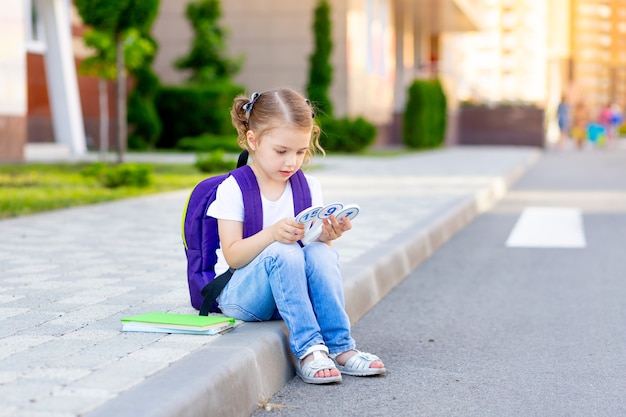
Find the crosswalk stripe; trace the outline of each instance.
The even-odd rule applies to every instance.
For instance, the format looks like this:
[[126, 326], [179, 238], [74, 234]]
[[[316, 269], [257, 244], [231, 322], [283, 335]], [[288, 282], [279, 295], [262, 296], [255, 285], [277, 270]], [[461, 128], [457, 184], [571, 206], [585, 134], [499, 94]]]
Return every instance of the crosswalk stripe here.
[[522, 213], [518, 219], [506, 242], [506, 247], [547, 248], [585, 248], [586, 244], [582, 214], [581, 210], [577, 208], [555, 207], [527, 207]]

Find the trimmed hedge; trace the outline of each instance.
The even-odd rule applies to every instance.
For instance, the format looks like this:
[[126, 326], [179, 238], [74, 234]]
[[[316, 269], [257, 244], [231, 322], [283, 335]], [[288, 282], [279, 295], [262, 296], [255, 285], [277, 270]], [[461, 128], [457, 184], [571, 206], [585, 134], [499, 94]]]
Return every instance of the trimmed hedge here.
[[220, 150], [222, 150], [226, 152], [237, 153], [242, 151], [238, 144], [236, 134], [233, 132], [232, 134], [228, 135], [203, 134], [198, 136], [181, 138], [177, 144], [177, 148], [184, 151], [209, 152]]
[[198, 154], [194, 166], [204, 173], [220, 172], [229, 171], [235, 169], [237, 165], [237, 161], [233, 160], [229, 160], [225, 158], [225, 152], [222, 150], [216, 150], [207, 154]]
[[243, 91], [242, 87], [227, 83], [206, 86], [189, 85], [181, 86], [163, 86], [156, 98], [156, 105], [158, 113], [163, 125], [162, 133], [157, 143], [158, 148], [175, 148], [180, 138], [198, 136], [205, 133], [211, 133], [217, 135], [232, 134], [234, 129], [231, 124], [230, 111], [234, 98]]
[[349, 152], [359, 152], [364, 150], [374, 142], [377, 134], [377, 128], [371, 123], [361, 117], [354, 119], [350, 119], [346, 117], [337, 119], [325, 117], [321, 117], [320, 120], [321, 135], [320, 140], [321, 145], [326, 151]]
[[403, 143], [409, 147], [421, 149], [434, 148], [441, 146], [444, 143], [447, 117], [447, 101], [440, 80], [436, 79], [434, 80], [415, 80], [410, 86], [408, 92], [408, 98], [403, 118]]
[[152, 166], [129, 163], [110, 165], [103, 163], [94, 163], [83, 170], [82, 173], [85, 177], [92, 177], [97, 179], [101, 185], [107, 188], [130, 187], [135, 187], [144, 188], [150, 186], [152, 182]]

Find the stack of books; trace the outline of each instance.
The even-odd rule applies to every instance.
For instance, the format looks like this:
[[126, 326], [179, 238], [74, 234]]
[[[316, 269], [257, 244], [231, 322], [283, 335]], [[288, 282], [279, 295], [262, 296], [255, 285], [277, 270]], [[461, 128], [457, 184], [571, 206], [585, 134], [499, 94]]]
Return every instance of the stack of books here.
[[194, 334], [205, 335], [212, 335], [225, 332], [236, 326], [236, 319], [222, 316], [205, 316], [169, 313], [152, 312], [124, 318], [121, 319], [122, 323], [122, 331], [145, 332]]

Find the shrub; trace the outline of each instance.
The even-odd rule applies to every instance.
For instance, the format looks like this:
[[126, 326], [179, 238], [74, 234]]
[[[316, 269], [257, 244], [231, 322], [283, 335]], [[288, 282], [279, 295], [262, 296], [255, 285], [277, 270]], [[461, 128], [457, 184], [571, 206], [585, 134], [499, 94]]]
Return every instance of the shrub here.
[[192, 137], [207, 133], [219, 135], [233, 133], [230, 116], [230, 110], [234, 97], [244, 91], [241, 87], [227, 83], [220, 83], [207, 86], [190, 85], [180, 86], [167, 86], [161, 88], [156, 98], [156, 107], [163, 125], [163, 131], [156, 145], [161, 148], [175, 148], [178, 140], [185, 137]]
[[177, 143], [177, 148], [185, 151], [210, 152], [218, 150], [222, 150], [226, 152], [242, 152], [237, 142], [237, 138], [232, 135], [216, 135], [208, 133], [193, 137], [187, 137], [180, 139]]
[[128, 138], [128, 145], [129, 149], [140, 149], [138, 150], [153, 149], [156, 145], [163, 127], [160, 119], [153, 102], [140, 96], [137, 94], [131, 93], [128, 100], [128, 120], [131, 125]]
[[447, 105], [446, 98], [439, 80], [415, 80], [408, 89], [408, 98], [403, 119], [403, 141], [408, 147], [415, 148], [433, 148], [441, 146], [445, 138], [445, 133], [447, 114]]
[[124, 186], [135, 187], [146, 187], [150, 185], [152, 180], [152, 168], [147, 165], [140, 165], [129, 163], [113, 165], [108, 165], [104, 163], [96, 163], [89, 166], [82, 171], [83, 175], [89, 177], [93, 177], [97, 179], [99, 183], [107, 188], [116, 188]]
[[161, 134], [163, 127], [156, 108], [154, 99], [159, 90], [159, 81], [156, 75], [146, 66], [132, 72], [137, 82], [128, 99], [128, 110], [127, 119], [130, 129], [128, 140], [128, 146], [132, 149], [141, 149], [154, 148], [158, 139]]
[[220, 150], [215, 151], [204, 155], [198, 155], [195, 165], [200, 171], [208, 173], [222, 171], [229, 171], [236, 168], [236, 161], [230, 160], [226, 160], [224, 151]]
[[322, 131], [320, 140], [323, 148], [328, 151], [349, 152], [359, 152], [364, 150], [374, 142], [377, 134], [377, 130], [375, 126], [363, 118], [359, 117], [355, 119], [350, 119], [345, 117], [340, 119], [328, 118], [321, 118], [320, 123]]

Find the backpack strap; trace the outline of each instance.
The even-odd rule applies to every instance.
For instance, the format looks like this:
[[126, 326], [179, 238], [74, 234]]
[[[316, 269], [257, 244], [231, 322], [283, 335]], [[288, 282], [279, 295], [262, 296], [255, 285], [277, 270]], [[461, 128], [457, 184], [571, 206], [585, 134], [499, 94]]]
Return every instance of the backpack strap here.
[[[248, 165], [244, 165], [230, 172], [237, 182], [242, 192], [244, 208], [243, 237], [249, 237], [261, 231], [263, 227], [263, 214], [261, 196], [259, 186], [253, 171]], [[201, 315], [207, 315], [212, 308], [216, 299], [230, 279], [235, 270], [229, 269], [228, 271], [217, 277], [206, 285], [202, 290], [202, 294], [204, 298], [199, 313]]]
[[261, 231], [263, 227], [263, 213], [261, 196], [259, 186], [254, 173], [250, 166], [246, 165], [232, 171], [230, 173], [236, 180], [242, 192], [244, 208], [244, 225], [243, 238], [249, 237]]
[[[309, 186], [305, 176], [302, 170], [298, 170], [290, 179], [293, 195], [294, 213], [295, 215], [312, 206], [312, 198]], [[303, 248], [305, 246], [300, 239], [297, 243]]]
[[[230, 172], [237, 181], [242, 191], [244, 206], [244, 238], [251, 236], [261, 231], [263, 227], [262, 204], [260, 191], [256, 177], [250, 166], [246, 165]], [[290, 179], [293, 197], [294, 213], [296, 214], [307, 208], [311, 207], [312, 203], [311, 193], [305, 176], [302, 170], [298, 170]]]
[[294, 211], [295, 216], [302, 211], [312, 206], [312, 199], [310, 190], [308, 183], [304, 174], [300, 168], [295, 174], [291, 176], [290, 181], [293, 195]]
[[216, 277], [203, 288], [201, 292], [202, 296], [204, 297], [199, 311], [199, 316], [207, 316], [210, 311], [214, 308], [217, 308], [217, 305], [214, 306], [215, 301], [234, 273], [233, 269], [229, 268], [226, 272]]

